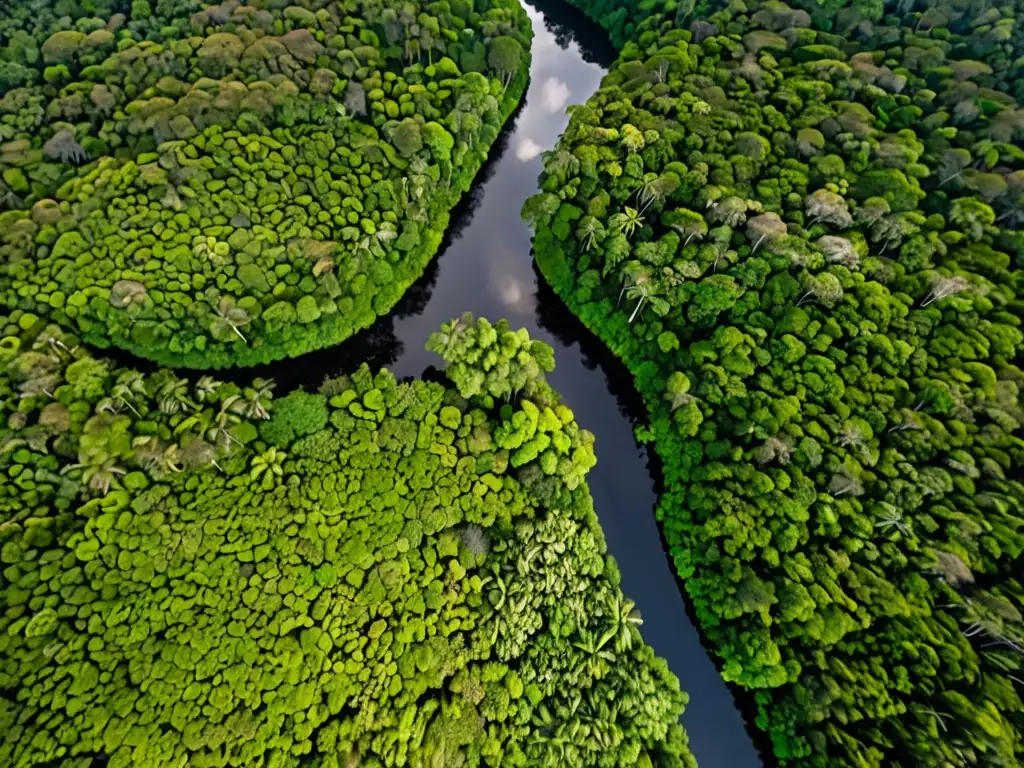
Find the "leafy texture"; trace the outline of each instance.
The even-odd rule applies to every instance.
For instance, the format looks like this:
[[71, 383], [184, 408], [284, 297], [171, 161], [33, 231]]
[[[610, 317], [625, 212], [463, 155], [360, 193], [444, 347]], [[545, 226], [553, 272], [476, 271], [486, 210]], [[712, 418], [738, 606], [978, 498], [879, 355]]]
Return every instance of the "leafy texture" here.
[[18, 311], [0, 318], [0, 401], [8, 420], [0, 429], [0, 561], [4, 570], [0, 599], [0, 761], [4, 766], [106, 765], [453, 766], [694, 766], [679, 719], [685, 700], [677, 681], [639, 636], [640, 617], [618, 588], [618, 569], [606, 549], [583, 476], [593, 462], [592, 440], [545, 383], [543, 395], [495, 410], [484, 397], [468, 400], [438, 383], [402, 382], [364, 366], [350, 377], [325, 381], [322, 393], [295, 392], [273, 400], [271, 383], [256, 379], [246, 389], [205, 377], [189, 383], [166, 370], [145, 375], [90, 356], [71, 337], [36, 317]]
[[[441, 241], [452, 206], [466, 190], [525, 87], [531, 32], [526, 14], [515, 1], [434, 3], [310, 0], [298, 5], [178, 2], [133, 2], [128, 13], [115, 12], [123, 3], [72, 4], [22, 0], [0, 24], [0, 289], [5, 306], [46, 315], [98, 346], [116, 345], [155, 361], [201, 368], [256, 364], [337, 343], [388, 311], [421, 272]], [[125, 296], [127, 283], [144, 289]]]
[[[1016, 125], [1020, 110], [1009, 96], [990, 89], [992, 73], [984, 66], [944, 59], [941, 45], [891, 45], [909, 31], [875, 40], [880, 52], [855, 52], [860, 42], [813, 29], [809, 13], [773, 2], [746, 12], [740, 4], [691, 22], [688, 10], [638, 21], [617, 65], [585, 106], [576, 107], [558, 147], [546, 155], [540, 193], [524, 206], [540, 268], [562, 297], [629, 365], [650, 411], [649, 437], [665, 463], [666, 487], [658, 511], [673, 557], [726, 678], [756, 692], [760, 718], [783, 764], [812, 766], [1020, 765], [1024, 727], [1020, 569], [1024, 522], [1021, 304], [1020, 180], [1024, 167]], [[591, 10], [615, 32], [616, 13]]]

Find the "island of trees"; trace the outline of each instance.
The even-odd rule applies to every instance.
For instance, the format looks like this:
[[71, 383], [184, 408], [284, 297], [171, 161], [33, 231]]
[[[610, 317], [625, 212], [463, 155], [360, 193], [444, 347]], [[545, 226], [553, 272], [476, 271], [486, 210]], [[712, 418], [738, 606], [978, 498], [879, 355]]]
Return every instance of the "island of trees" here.
[[525, 88], [532, 31], [517, 0], [282, 2], [115, 1], [21, 0], [7, 4], [0, 25], [0, 292], [6, 307], [51, 317], [95, 346], [114, 345], [163, 364], [200, 368], [251, 365], [336, 344], [389, 310], [423, 270], [441, 242], [453, 206], [467, 189]]
[[535, 766], [695, 768], [679, 718], [686, 700], [677, 681], [638, 634], [642, 618], [620, 590], [617, 565], [607, 553], [584, 477], [595, 462], [593, 439], [543, 379], [553, 366], [552, 349], [502, 322], [455, 320], [430, 340], [449, 365], [451, 385], [404, 380], [364, 366], [351, 375], [325, 380], [317, 393], [298, 390], [276, 399], [272, 382], [258, 379], [243, 387], [206, 377], [186, 379], [165, 368], [149, 374], [94, 356], [73, 335], [42, 318], [18, 310], [0, 317], [0, 473], [0, 562], [3, 586], [0, 620], [0, 762], [5, 766], [136, 766]]
[[651, 417], [639, 437], [653, 442], [664, 464], [666, 487], [658, 511], [665, 538], [712, 649], [722, 658], [724, 676], [757, 696], [758, 720], [785, 766], [1017, 766], [1024, 760], [1024, 594], [1020, 584], [1024, 530], [1021, 289], [1024, 278], [1024, 111], [1019, 104], [1021, 40], [1013, 6], [837, 3], [579, 3], [607, 26], [622, 50], [619, 62], [587, 104], [571, 108], [570, 127], [545, 159], [540, 192], [525, 204], [539, 266], [564, 301], [629, 365]]

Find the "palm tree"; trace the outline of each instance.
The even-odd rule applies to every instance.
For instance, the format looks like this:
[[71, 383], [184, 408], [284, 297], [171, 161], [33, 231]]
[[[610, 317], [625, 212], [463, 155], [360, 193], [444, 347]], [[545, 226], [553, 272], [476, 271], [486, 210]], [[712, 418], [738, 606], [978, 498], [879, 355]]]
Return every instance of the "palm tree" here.
[[575, 155], [566, 150], [558, 149], [559, 150], [545, 152], [542, 158], [545, 173], [561, 178], [578, 175], [580, 167], [580, 161]]
[[580, 630], [579, 640], [573, 641], [572, 645], [584, 653], [584, 658], [581, 663], [581, 669], [587, 677], [596, 678], [602, 677], [605, 670], [605, 666], [602, 661], [615, 662], [615, 657], [613, 653], [603, 648], [607, 640], [603, 642], [587, 629]]
[[654, 202], [661, 199], [675, 191], [679, 184], [678, 178], [664, 174], [660, 175], [649, 173], [644, 175], [644, 180], [637, 193], [641, 213]]
[[386, 255], [386, 249], [389, 244], [398, 237], [398, 233], [391, 222], [384, 222], [379, 224], [373, 236], [376, 242], [376, 246], [379, 250], [382, 256]]
[[223, 384], [212, 377], [208, 375], [203, 375], [197, 382], [195, 386], [197, 396], [202, 403], [216, 398], [218, 392]]
[[577, 238], [583, 241], [584, 252], [589, 252], [605, 235], [605, 230], [604, 226], [600, 220], [593, 216], [588, 215], [582, 219], [576, 230]]
[[243, 395], [236, 400], [232, 400], [230, 405], [231, 409], [249, 418], [268, 419], [270, 414], [268, 408], [276, 382], [258, 377], [252, 381], [251, 387], [245, 388]]
[[214, 422], [206, 431], [206, 437], [216, 447], [225, 453], [229, 452], [233, 444], [242, 445], [241, 441], [232, 434], [231, 429], [240, 422], [239, 417], [229, 411], [228, 407], [223, 407], [219, 412]]
[[696, 399], [693, 395], [689, 394], [691, 383], [689, 379], [684, 373], [676, 371], [669, 376], [664, 397], [670, 404], [671, 411], [674, 411], [692, 402]]
[[627, 299], [637, 299], [637, 304], [629, 318], [629, 323], [633, 322], [639, 315], [644, 305], [649, 304], [659, 316], [664, 316], [668, 312], [670, 305], [665, 299], [658, 295], [661, 291], [661, 284], [651, 279], [642, 283], [631, 286], [626, 292]]
[[116, 484], [117, 478], [126, 474], [125, 470], [116, 464], [116, 457], [106, 456], [102, 451], [99, 455], [90, 457], [90, 461], [78, 463], [66, 466], [61, 470], [61, 475], [76, 470], [82, 470], [81, 480], [92, 490], [104, 496], [110, 489], [111, 485]]
[[430, 23], [420, 23], [420, 31], [421, 49], [424, 47], [428, 55], [428, 66], [432, 66], [432, 55], [439, 42], [439, 36], [441, 30], [432, 28], [437, 26], [437, 19], [434, 17], [422, 20]]
[[195, 409], [195, 405], [189, 398], [189, 386], [187, 381], [176, 376], [169, 371], [161, 371], [163, 379], [156, 393], [159, 412], [169, 415], [174, 415], [180, 412], [183, 408], [188, 407]]
[[631, 300], [636, 299], [637, 303], [628, 320], [630, 324], [634, 321], [648, 297], [648, 289], [649, 283], [643, 283], [634, 285], [628, 288], [626, 292], [627, 298]]
[[200, 470], [212, 465], [223, 472], [216, 460], [217, 452], [214, 446], [201, 437], [195, 437], [182, 447], [180, 453], [182, 465], [190, 471]]
[[454, 318], [449, 322], [442, 324], [440, 331], [433, 333], [429, 339], [427, 349], [438, 354], [446, 361], [450, 360], [449, 355], [462, 340], [469, 330], [472, 317], [467, 313], [460, 317]]
[[1012, 604], [1002, 598], [992, 595], [984, 595], [978, 599], [967, 599], [964, 604], [965, 612], [960, 621], [968, 626], [960, 633], [967, 639], [979, 637], [987, 641], [982, 648], [1003, 647], [1018, 654], [1024, 655], [1024, 638], [1022, 634], [1020, 614]]
[[181, 454], [180, 447], [175, 443], [170, 443], [163, 452], [160, 461], [161, 467], [163, 471], [176, 473], [181, 471]]
[[894, 529], [906, 535], [910, 535], [911, 531], [911, 521], [905, 520], [902, 511], [891, 504], [882, 502], [880, 505], [883, 509], [880, 521], [875, 524], [875, 527], [884, 531], [890, 529]]
[[26, 399], [42, 395], [54, 399], [54, 391], [60, 385], [62, 380], [59, 373], [41, 373], [32, 376], [18, 385], [19, 395], [20, 399]]
[[198, 436], [203, 434], [207, 428], [210, 422], [210, 415], [211, 411], [208, 409], [204, 411], [197, 410], [190, 415], [182, 419], [174, 429], [173, 434], [176, 437], [190, 434]]
[[67, 429], [61, 430], [52, 425], [41, 423], [27, 427], [21, 426], [17, 430], [18, 437], [9, 437], [0, 447], [0, 455], [8, 453], [23, 445], [27, 445], [30, 450], [42, 454], [49, 454], [50, 450], [49, 443], [50, 438], [67, 433]]
[[623, 266], [622, 273], [622, 287], [619, 294], [616, 307], [620, 304], [624, 295], [633, 287], [644, 284], [650, 280], [650, 272], [648, 268], [638, 261], [629, 261]]
[[624, 211], [613, 215], [609, 220], [609, 224], [615, 232], [622, 233], [627, 237], [631, 237], [635, 230], [643, 224], [644, 219], [639, 211], [626, 205]]
[[236, 305], [233, 298], [226, 296], [220, 299], [215, 310], [216, 315], [211, 324], [211, 332], [215, 337], [226, 336], [233, 332], [247, 345], [247, 339], [239, 329], [249, 323], [250, 319], [248, 311]]
[[943, 732], [947, 732], [948, 730], [945, 721], [950, 715], [941, 713], [933, 708], [921, 708], [919, 711], [924, 715], [928, 716], [934, 719]]
[[61, 339], [52, 335], [45, 337], [46, 342], [57, 356], [62, 358], [65, 354], [69, 357], [73, 357], [78, 348], [77, 346], [73, 347], [68, 347], [66, 343]]
[[95, 409], [97, 413], [105, 413], [116, 414], [120, 413], [125, 404], [118, 400], [116, 400], [112, 397], [105, 397], [96, 404]]
[[140, 419], [141, 415], [131, 402], [137, 397], [145, 397], [149, 394], [146, 389], [144, 376], [138, 371], [129, 370], [122, 373], [118, 378], [111, 392], [111, 398], [121, 406], [129, 408]]
[[264, 490], [268, 490], [273, 486], [275, 477], [281, 477], [283, 473], [283, 462], [288, 457], [286, 453], [276, 448], [271, 448], [253, 459], [250, 471], [250, 480], [261, 479], [261, 486]]
[[132, 455], [137, 466], [159, 478], [159, 470], [162, 465], [162, 460], [165, 448], [164, 444], [155, 435], [136, 436], [132, 442]]
[[415, 60], [419, 59], [420, 55], [420, 39], [411, 35], [407, 35], [405, 42], [405, 56], [410, 64]]
[[693, 238], [701, 240], [708, 234], [708, 225], [700, 214], [685, 208], [679, 208], [665, 215], [666, 223], [681, 236], [685, 236], [684, 247], [690, 243]]
[[613, 623], [603, 634], [599, 643], [599, 647], [603, 647], [607, 642], [614, 638], [617, 651], [622, 652], [630, 649], [632, 644], [632, 635], [629, 627], [642, 625], [643, 620], [633, 601], [625, 598], [620, 594], [616, 593], [610, 602], [608, 614], [611, 618]]
[[362, 236], [357, 242], [353, 250], [354, 255], [359, 255], [364, 254], [372, 256], [374, 242], [369, 234]]
[[958, 276], [953, 277], [940, 277], [934, 282], [931, 290], [920, 305], [923, 308], [929, 306], [930, 304], [943, 299], [949, 296], [968, 290], [971, 286], [970, 282], [965, 278]]

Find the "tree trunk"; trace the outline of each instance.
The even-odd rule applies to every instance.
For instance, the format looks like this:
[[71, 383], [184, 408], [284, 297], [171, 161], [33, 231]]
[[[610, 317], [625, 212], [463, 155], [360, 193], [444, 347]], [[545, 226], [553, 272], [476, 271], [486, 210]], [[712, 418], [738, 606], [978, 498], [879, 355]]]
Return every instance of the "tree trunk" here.
[[623, 286], [620, 292], [617, 302], [616, 307], [618, 307], [621, 303], [622, 298], [629, 286], [624, 281]]
[[637, 316], [646, 299], [646, 295], [642, 295], [636, 307], [631, 315], [629, 319], [629, 323], [631, 324]]

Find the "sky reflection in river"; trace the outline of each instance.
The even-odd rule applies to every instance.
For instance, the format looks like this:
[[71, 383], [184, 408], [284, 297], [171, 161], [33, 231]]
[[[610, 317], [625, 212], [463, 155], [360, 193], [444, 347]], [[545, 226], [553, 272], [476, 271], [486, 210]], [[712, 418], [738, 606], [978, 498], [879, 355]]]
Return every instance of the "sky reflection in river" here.
[[625, 370], [538, 279], [532, 261], [529, 229], [518, 218], [523, 201], [537, 190], [542, 151], [554, 147], [568, 120], [564, 107], [584, 100], [596, 90], [615, 53], [601, 31], [560, 0], [534, 0], [536, 7], [526, 6], [535, 30], [530, 87], [523, 104], [497, 142], [474, 187], [453, 214], [451, 226], [438, 257], [390, 315], [341, 346], [261, 368], [229, 373], [230, 378], [250, 380], [253, 375], [273, 375], [283, 390], [302, 384], [314, 389], [324, 377], [353, 369], [361, 362], [388, 367], [400, 377], [419, 376], [440, 361], [424, 349], [428, 336], [446, 321], [466, 311], [495, 320], [503, 317], [554, 347], [557, 367], [550, 379], [583, 426], [595, 433], [599, 465], [587, 477], [609, 548], [621, 566], [624, 590], [637, 604], [644, 618], [642, 633], [658, 654], [666, 658], [692, 699], [683, 719], [701, 768], [756, 768], [762, 764], [730, 691], [719, 676], [689, 617], [663, 546], [654, 515], [656, 496], [646, 448], [637, 445], [633, 435], [634, 420], [642, 411]]
[[537, 144], [531, 139], [527, 137], [523, 137], [517, 142], [516, 155], [520, 161], [527, 162], [536, 157], [544, 151], [544, 148]]

